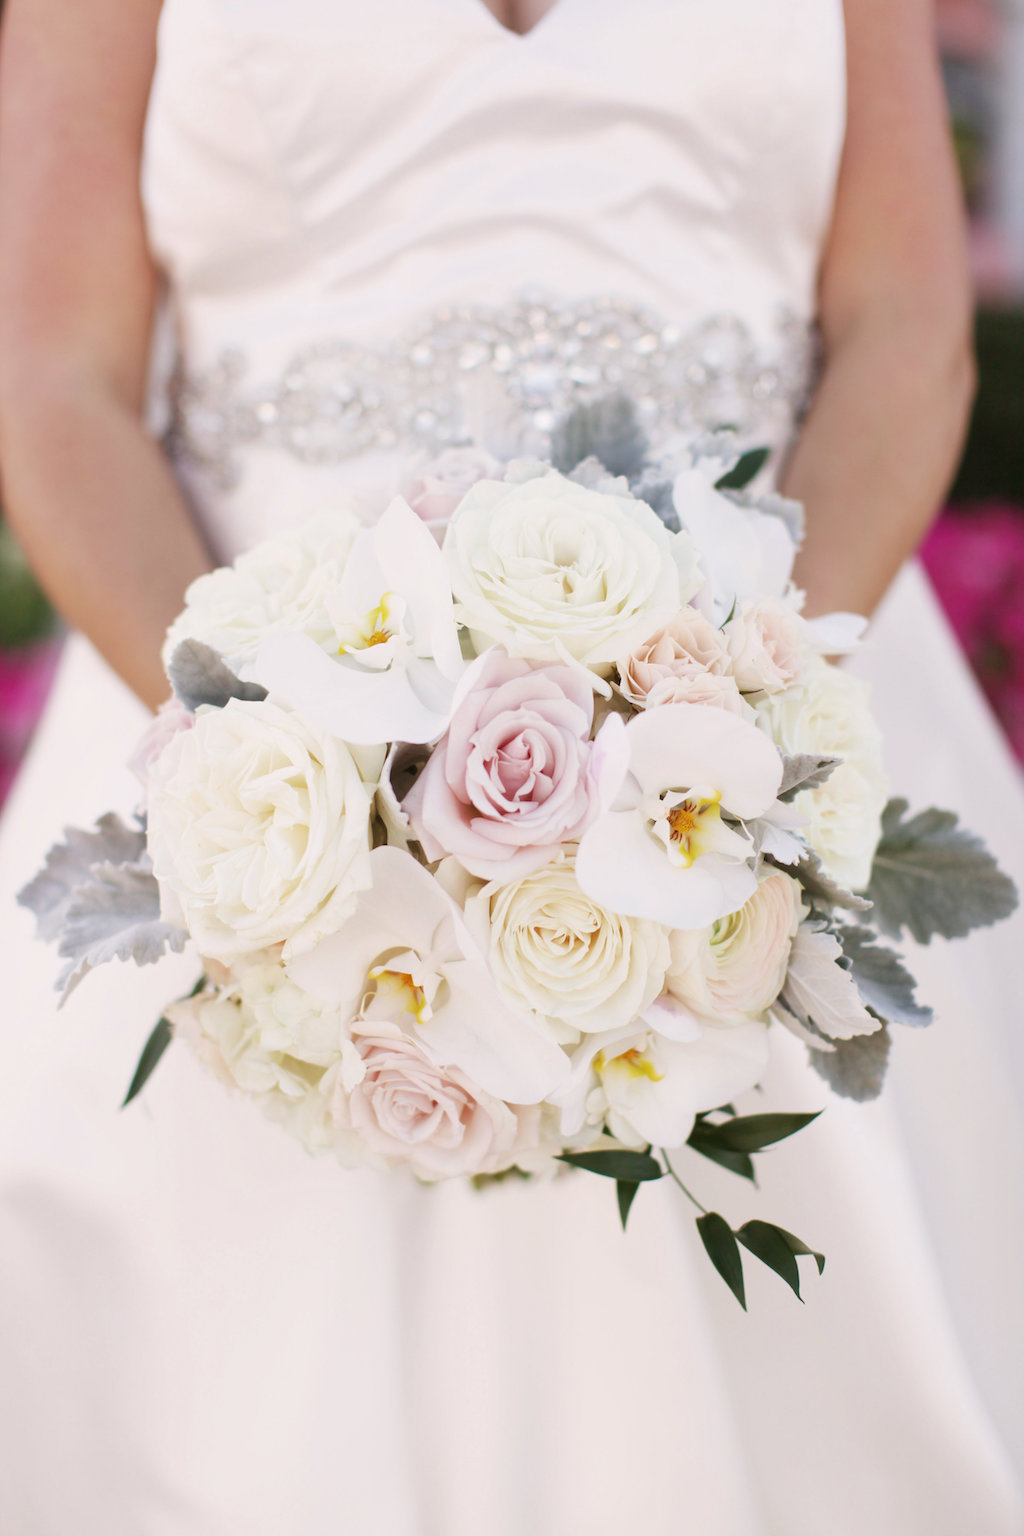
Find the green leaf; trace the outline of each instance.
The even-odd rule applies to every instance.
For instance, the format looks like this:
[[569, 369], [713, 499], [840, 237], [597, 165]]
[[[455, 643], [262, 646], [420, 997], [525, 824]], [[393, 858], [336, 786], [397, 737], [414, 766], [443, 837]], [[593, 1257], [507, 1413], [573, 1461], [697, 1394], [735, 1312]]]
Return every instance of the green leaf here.
[[782, 1278], [801, 1301], [799, 1272], [796, 1255], [813, 1256], [820, 1275], [823, 1271], [825, 1260], [823, 1255], [812, 1250], [798, 1238], [774, 1224], [758, 1220], [752, 1220], [745, 1223], [735, 1234], [739, 1243]]
[[653, 1181], [664, 1176], [664, 1171], [656, 1159], [647, 1152], [612, 1148], [614, 1149], [563, 1153], [558, 1160], [584, 1170], [620, 1181], [633, 1182]]
[[931, 1024], [933, 1017], [932, 1009], [916, 1003], [914, 979], [897, 953], [878, 943], [876, 935], [867, 928], [841, 925], [836, 931], [846, 960], [850, 961], [850, 971], [863, 1001], [871, 1011], [887, 1021], [919, 1026]]
[[1019, 902], [1015, 884], [1004, 874], [979, 838], [960, 827], [955, 813], [931, 808], [906, 819], [907, 801], [894, 798], [883, 815], [882, 837], [876, 852], [867, 894], [874, 905], [873, 919], [884, 933], [897, 938], [904, 927], [916, 941], [926, 945], [932, 937], [959, 938], [978, 927], [991, 925], [1010, 915]]
[[[702, 1122], [694, 1131], [698, 1131], [701, 1142], [736, 1152], [755, 1152], [789, 1137], [811, 1123], [822, 1111], [803, 1113], [768, 1113], [736, 1118], [717, 1125]], [[703, 1145], [696, 1150], [703, 1150]]]
[[869, 1101], [879, 1096], [885, 1076], [890, 1048], [890, 1037], [885, 1024], [873, 1034], [854, 1037], [848, 1040], [836, 1042], [833, 1051], [810, 1049], [809, 1054], [810, 1063], [837, 1095], [861, 1102]]
[[734, 1233], [722, 1216], [713, 1212], [708, 1212], [698, 1218], [696, 1224], [706, 1251], [716, 1270], [727, 1284], [745, 1311], [746, 1305], [741, 1253]]
[[626, 1230], [629, 1213], [640, 1183], [635, 1180], [618, 1180], [616, 1187], [619, 1212], [623, 1231]]
[[739, 491], [745, 489], [754, 479], [768, 460], [770, 450], [766, 447], [758, 447], [744, 452], [734, 466], [716, 482], [715, 489], [722, 491], [726, 490]]
[[148, 1038], [142, 1052], [134, 1075], [121, 1107], [125, 1107], [140, 1093], [155, 1069], [172, 1039], [172, 1025], [166, 1017], [161, 1017]]
[[747, 1179], [756, 1184], [756, 1179], [754, 1165], [748, 1153], [721, 1146], [714, 1138], [715, 1127], [705, 1127], [698, 1121], [688, 1141], [688, 1145], [703, 1156], [734, 1173]]

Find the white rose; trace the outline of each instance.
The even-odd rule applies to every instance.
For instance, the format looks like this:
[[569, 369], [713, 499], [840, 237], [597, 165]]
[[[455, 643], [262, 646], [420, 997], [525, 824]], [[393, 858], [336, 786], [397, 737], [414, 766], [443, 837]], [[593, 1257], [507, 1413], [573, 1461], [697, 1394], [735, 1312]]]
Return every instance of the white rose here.
[[272, 703], [231, 700], [224, 709], [200, 708], [193, 729], [175, 736], [152, 767], [149, 783], [149, 847], [166, 912], [187, 926], [202, 954], [225, 961], [284, 942], [286, 955], [303, 951], [337, 928], [353, 908], [356, 893], [370, 885], [370, 797], [347, 747]]
[[881, 818], [890, 790], [882, 764], [882, 736], [868, 708], [868, 688], [858, 679], [819, 658], [810, 659], [802, 684], [758, 701], [756, 707], [761, 724], [786, 754], [813, 753], [839, 756], [844, 759], [822, 786], [796, 796], [794, 808], [809, 820], [803, 832], [833, 878], [850, 889], [862, 889], [869, 881], [873, 857], [881, 832]]
[[486, 954], [497, 985], [507, 999], [545, 1019], [558, 1040], [574, 1044], [579, 1032], [606, 1031], [636, 1019], [661, 991], [669, 957], [668, 932], [656, 922], [613, 914], [586, 895], [578, 885], [572, 859], [562, 852], [553, 861], [513, 884], [490, 884], [466, 902], [466, 918]]
[[686, 534], [671, 534], [649, 506], [631, 497], [589, 490], [552, 470], [518, 483], [482, 481], [470, 490], [453, 515], [443, 546], [460, 621], [471, 630], [479, 649], [496, 640], [514, 657], [562, 661], [568, 655], [592, 667], [603, 667], [625, 655], [677, 612], [700, 585], [693, 546]]
[[773, 599], [743, 601], [725, 629], [725, 633], [733, 674], [740, 689], [745, 692], [779, 692], [799, 682], [810, 650], [807, 639], [805, 621], [786, 603]]
[[802, 892], [797, 882], [784, 873], [767, 875], [744, 907], [701, 930], [674, 930], [671, 935], [671, 962], [666, 980], [667, 991], [702, 1017], [725, 1024], [734, 1024], [758, 1017], [775, 1001], [785, 981], [792, 941], [803, 914]]
[[339, 581], [354, 540], [363, 526], [353, 510], [344, 509], [262, 542], [230, 565], [197, 578], [185, 593], [186, 608], [169, 629], [162, 653], [166, 667], [179, 643], [190, 638], [211, 646], [235, 668], [254, 659], [263, 641], [271, 634], [295, 630], [308, 634], [317, 644], [329, 649], [335, 647], [335, 629], [328, 616], [327, 600]]

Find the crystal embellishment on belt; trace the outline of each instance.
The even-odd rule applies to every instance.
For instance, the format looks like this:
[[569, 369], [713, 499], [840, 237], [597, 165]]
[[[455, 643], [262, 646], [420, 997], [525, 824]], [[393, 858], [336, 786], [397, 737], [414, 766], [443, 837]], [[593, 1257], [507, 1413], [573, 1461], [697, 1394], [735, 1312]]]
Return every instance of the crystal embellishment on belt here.
[[735, 315], [715, 315], [690, 328], [663, 321], [640, 306], [607, 297], [573, 303], [521, 299], [502, 307], [441, 308], [395, 343], [381, 349], [328, 339], [297, 352], [276, 381], [250, 385], [245, 353], [231, 349], [205, 374], [176, 373], [171, 386], [171, 424], [166, 443], [173, 456], [193, 462], [225, 489], [239, 480], [238, 450], [253, 445], [282, 450], [310, 464], [334, 464], [372, 450], [438, 448], [475, 441], [499, 455], [549, 457], [552, 430], [572, 407], [617, 391], [629, 394], [654, 442], [678, 430], [733, 428], [742, 438], [778, 441], [788, 433], [805, 402], [814, 366], [813, 329], [787, 312], [780, 315], [773, 344], [758, 344], [746, 323]]

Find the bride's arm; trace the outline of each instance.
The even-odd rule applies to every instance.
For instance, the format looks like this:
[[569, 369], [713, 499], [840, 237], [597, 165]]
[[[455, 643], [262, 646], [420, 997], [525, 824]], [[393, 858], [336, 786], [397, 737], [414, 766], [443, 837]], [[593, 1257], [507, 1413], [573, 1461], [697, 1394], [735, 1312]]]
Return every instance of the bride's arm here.
[[938, 510], [959, 457], [973, 389], [970, 294], [960, 193], [951, 151], [930, 0], [847, 0], [849, 117], [834, 217], [821, 275], [820, 312], [825, 350], [824, 374], [783, 488], [806, 504], [808, 530], [796, 577], [808, 592], [808, 613], [844, 608], [870, 613]]
[[184, 587], [211, 563], [162, 455], [140, 425], [156, 279], [147, 250], [138, 186], [142, 130], [153, 67], [158, 0], [7, 0], [0, 68], [0, 456], [5, 510], [52, 600], [72, 624], [82, 628], [145, 702], [154, 705], [168, 692], [158, 659], [164, 629], [180, 608]]

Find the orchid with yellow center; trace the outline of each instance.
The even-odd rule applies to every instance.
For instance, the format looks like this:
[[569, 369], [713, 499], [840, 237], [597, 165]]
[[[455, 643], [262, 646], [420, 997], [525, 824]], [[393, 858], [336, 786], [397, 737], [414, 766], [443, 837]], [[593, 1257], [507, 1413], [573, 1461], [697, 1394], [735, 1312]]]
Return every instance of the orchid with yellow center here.
[[727, 1028], [706, 1027], [694, 1021], [683, 1037], [669, 1038], [651, 1026], [653, 1014], [618, 1030], [584, 1038], [573, 1054], [570, 1080], [550, 1095], [548, 1100], [562, 1111], [561, 1126], [563, 1136], [572, 1137], [587, 1127], [605, 1126], [611, 1135], [628, 1145], [678, 1147], [688, 1138], [697, 1114], [714, 1108], [757, 1084], [767, 1065], [767, 1025], [758, 1021]]
[[395, 499], [374, 528], [364, 530], [356, 538], [337, 585], [327, 598], [326, 609], [337, 635], [335, 658], [298, 630], [270, 635], [246, 675], [323, 730], [354, 745], [376, 745], [387, 740], [423, 744], [441, 735], [450, 717], [456, 685], [464, 670], [450, 587], [440, 550], [421, 520], [401, 499]]
[[581, 838], [576, 860], [576, 877], [585, 892], [611, 910], [683, 929], [702, 928], [744, 905], [758, 885], [750, 862], [754, 848], [741, 823], [766, 815], [775, 804], [783, 770], [779, 752], [763, 732], [734, 715], [689, 704], [664, 704], [643, 712], [624, 726], [618, 716], [609, 716], [595, 745], [595, 766], [602, 811]]
[[353, 915], [339, 930], [296, 961], [289, 977], [315, 998], [336, 1008], [351, 1036], [409, 1040], [439, 1068], [458, 1070], [484, 1091], [513, 1104], [536, 1104], [568, 1078], [568, 1057], [526, 1010], [514, 1010], [500, 995], [483, 959], [478, 953], [456, 905], [421, 864], [405, 852], [384, 845], [369, 856], [372, 887], [360, 895]]

